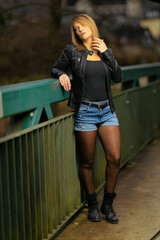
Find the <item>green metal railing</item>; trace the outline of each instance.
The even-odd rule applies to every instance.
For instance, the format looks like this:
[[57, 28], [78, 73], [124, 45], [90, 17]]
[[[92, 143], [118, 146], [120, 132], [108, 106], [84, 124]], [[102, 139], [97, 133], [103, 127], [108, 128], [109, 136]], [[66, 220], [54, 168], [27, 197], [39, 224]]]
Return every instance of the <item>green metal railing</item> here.
[[[0, 240], [36, 240], [53, 239], [65, 225], [84, 204], [83, 194], [78, 177], [78, 171], [79, 155], [77, 151], [74, 133], [74, 113], [68, 113], [58, 117], [54, 118], [49, 108], [51, 103], [60, 101], [68, 98], [68, 93], [62, 91], [58, 84], [57, 80], [45, 80], [24, 84], [16, 85], [0, 88], [1, 94], [1, 117], [11, 116], [13, 114], [24, 114], [19, 125], [19, 129], [24, 129], [0, 139]], [[120, 124], [121, 141], [122, 145], [121, 156], [121, 167], [134, 157], [145, 144], [160, 133], [160, 80], [159, 76], [160, 72], [160, 63], [156, 64], [152, 64], [123, 68], [124, 78], [124, 83], [130, 79], [137, 81], [138, 76], [150, 76], [154, 75], [155, 81], [149, 83], [144, 87], [135, 87], [122, 92], [114, 97], [116, 109]], [[106, 163], [104, 153], [99, 140], [97, 138], [96, 147], [94, 168], [95, 180], [95, 188], [98, 193], [102, 188], [104, 183], [105, 167]], [[39, 121], [41, 113], [36, 114], [37, 108], [44, 109], [48, 118], [53, 118], [45, 122], [35, 125]], [[37, 120], [27, 120], [35, 114], [37, 117]], [[35, 126], [27, 128], [30, 124]]]
[[[69, 92], [63, 91], [61, 87], [58, 80], [46, 79], [45, 80], [35, 81], [24, 83], [0, 87], [0, 119], [6, 117], [11, 117], [9, 125], [7, 134], [9, 134], [35, 125], [39, 123], [43, 112], [44, 110], [48, 119], [48, 120], [53, 118], [53, 114], [51, 108], [51, 103], [54, 103], [66, 100], [69, 96]], [[160, 73], [160, 63], [153, 63], [155, 64], [135, 65], [136, 66], [123, 67], [123, 79], [122, 90], [127, 89], [133, 87], [138, 86], [138, 78], [144, 76], [154, 76], [154, 80], [159, 77]]]

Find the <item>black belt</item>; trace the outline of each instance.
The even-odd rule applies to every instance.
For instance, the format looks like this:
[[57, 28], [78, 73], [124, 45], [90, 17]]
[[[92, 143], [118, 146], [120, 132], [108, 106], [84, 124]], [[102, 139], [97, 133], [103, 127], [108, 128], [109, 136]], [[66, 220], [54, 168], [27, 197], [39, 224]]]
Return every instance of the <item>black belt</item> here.
[[107, 102], [103, 104], [102, 103], [96, 104], [90, 102], [82, 101], [82, 103], [88, 106], [98, 107], [96, 108], [101, 109], [102, 109], [109, 105], [109, 103]]

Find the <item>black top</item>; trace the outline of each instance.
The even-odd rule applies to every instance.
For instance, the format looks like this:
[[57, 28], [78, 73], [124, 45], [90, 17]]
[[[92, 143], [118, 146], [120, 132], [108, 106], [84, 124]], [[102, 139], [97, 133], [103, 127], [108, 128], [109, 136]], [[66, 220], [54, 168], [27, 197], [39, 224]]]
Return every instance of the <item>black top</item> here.
[[85, 85], [84, 94], [83, 98], [92, 101], [103, 101], [108, 99], [107, 93], [106, 78], [106, 71], [103, 63], [101, 60], [97, 61], [89, 61], [87, 60], [84, 76], [85, 81]]

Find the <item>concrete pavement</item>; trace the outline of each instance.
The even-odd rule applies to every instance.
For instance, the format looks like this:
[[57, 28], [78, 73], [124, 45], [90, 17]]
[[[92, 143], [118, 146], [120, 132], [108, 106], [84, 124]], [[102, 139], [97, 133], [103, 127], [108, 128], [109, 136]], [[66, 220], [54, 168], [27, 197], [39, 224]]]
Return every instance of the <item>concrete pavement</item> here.
[[[114, 208], [119, 218], [119, 224], [111, 224], [105, 221], [105, 217], [102, 216], [101, 222], [95, 223], [88, 221], [87, 216], [88, 209], [86, 207], [56, 238], [56, 240], [152, 240], [160, 240], [160, 233], [157, 237], [153, 237], [160, 231], [160, 136], [159, 136], [144, 148], [135, 158], [132, 163], [121, 170], [116, 189], [117, 197], [114, 202]], [[101, 192], [98, 196], [99, 205], [102, 201], [103, 193]]]

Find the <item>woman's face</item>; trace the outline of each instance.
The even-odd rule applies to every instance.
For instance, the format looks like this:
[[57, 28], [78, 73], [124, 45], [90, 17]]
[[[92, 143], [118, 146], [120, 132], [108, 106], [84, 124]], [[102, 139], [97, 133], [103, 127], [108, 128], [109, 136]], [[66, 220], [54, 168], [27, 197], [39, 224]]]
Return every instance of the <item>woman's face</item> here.
[[77, 35], [82, 41], [83, 42], [85, 42], [89, 40], [89, 39], [93, 40], [92, 39], [93, 34], [91, 29], [90, 28], [90, 27], [84, 25], [78, 22], [74, 22], [73, 25], [73, 27]]

